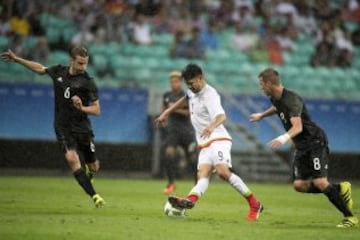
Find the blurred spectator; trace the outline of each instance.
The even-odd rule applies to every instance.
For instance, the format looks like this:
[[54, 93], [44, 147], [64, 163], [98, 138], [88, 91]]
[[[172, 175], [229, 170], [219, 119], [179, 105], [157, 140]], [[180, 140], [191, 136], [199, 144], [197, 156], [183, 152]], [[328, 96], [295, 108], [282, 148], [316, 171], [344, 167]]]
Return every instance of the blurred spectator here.
[[39, 12], [35, 11], [34, 11], [30, 14], [29, 18], [29, 22], [31, 31], [31, 35], [36, 36], [44, 36], [46, 35], [46, 31], [45, 30], [41, 24], [39, 18]]
[[183, 32], [180, 30], [175, 33], [174, 41], [171, 47], [170, 48], [170, 57], [175, 58], [186, 58], [187, 56], [187, 45], [185, 40], [184, 39], [184, 32]]
[[353, 56], [352, 56], [354, 49], [353, 45], [351, 41], [351, 36], [350, 32], [344, 32], [344, 34], [336, 40], [336, 45], [338, 53], [337, 56], [337, 60], [336, 65], [343, 68], [351, 67], [352, 63], [352, 60]]
[[201, 40], [204, 45], [205, 48], [208, 49], [214, 50], [219, 48], [220, 44], [219, 34], [218, 34], [215, 23], [214, 22], [210, 22], [206, 30], [201, 33]]
[[352, 53], [347, 49], [341, 49], [340, 51], [339, 49], [338, 55], [336, 61], [336, 66], [343, 68], [348, 68], [352, 66]]
[[334, 43], [336, 38], [334, 30], [332, 25], [328, 21], [324, 21], [321, 25], [316, 34], [316, 36], [315, 43], [326, 42], [332, 44]]
[[16, 15], [10, 18], [10, 27], [11, 31], [22, 36], [28, 36], [30, 32], [30, 25], [27, 19], [19, 15]]
[[10, 32], [11, 28], [10, 30], [10, 25], [9, 20], [8, 22], [4, 14], [0, 14], [0, 36], [7, 36]]
[[243, 26], [250, 27], [251, 27], [254, 25], [254, 21], [251, 10], [250, 9], [248, 5], [240, 5], [232, 14], [232, 21], [233, 23], [242, 22]]
[[293, 19], [297, 17], [298, 13], [297, 9], [294, 4], [295, 1], [285, 0], [281, 1], [278, 1], [276, 8], [276, 12], [281, 15], [290, 15], [292, 18]]
[[135, 10], [137, 15], [139, 14], [147, 16], [153, 16], [157, 14], [161, 7], [161, 4], [153, 0], [139, 0], [137, 4], [135, 6]]
[[93, 32], [92, 32], [87, 28], [84, 25], [81, 30], [76, 34], [72, 37], [71, 42], [72, 45], [83, 45], [93, 42], [95, 38]]
[[152, 21], [154, 32], [154, 33], [159, 34], [166, 33], [170, 33], [174, 32], [175, 24], [174, 19], [169, 15], [169, 11], [167, 9], [163, 8], [162, 8], [157, 15], [153, 17]]
[[359, 47], [360, 45], [360, 24], [358, 24], [358, 26], [352, 34], [351, 36], [352, 42], [354, 45]]
[[276, 39], [280, 45], [283, 50], [288, 51], [294, 51], [296, 48], [295, 42], [291, 39], [291, 29], [288, 27], [283, 27], [281, 30], [279, 35], [277, 35]]
[[333, 44], [326, 41], [322, 41], [316, 46], [316, 50], [314, 54], [312, 55], [311, 60], [311, 65], [314, 67], [324, 66], [327, 67], [331, 67], [335, 66], [336, 62], [335, 63], [336, 56], [335, 47]]
[[205, 48], [200, 38], [200, 29], [196, 27], [195, 26], [192, 30], [191, 38], [188, 40], [187, 45], [187, 58], [192, 59], [194, 58], [199, 59], [205, 59]]
[[356, 0], [345, 0], [344, 2], [343, 0], [342, 11], [342, 18], [345, 20], [343, 21], [356, 22], [360, 22], [360, 2]]
[[317, 25], [316, 20], [313, 15], [313, 12], [308, 3], [306, 0], [301, 0], [295, 2], [298, 11], [298, 15], [294, 21], [294, 25], [296, 26], [297, 31], [301, 32], [305, 32], [307, 34], [311, 34], [315, 33], [317, 29]]
[[249, 57], [252, 62], [257, 62], [255, 63], [263, 62], [261, 63], [268, 62], [269, 62], [269, 55], [266, 48], [266, 42], [262, 40], [259, 40], [257, 46], [255, 46], [254, 50], [253, 50], [249, 53]]
[[19, 36], [21, 35], [13, 34], [11, 37], [9, 44], [6, 49], [10, 49], [15, 53], [18, 55], [26, 55], [25, 48], [24, 50], [23, 43], [23, 37]]
[[336, 39], [336, 47], [340, 50], [346, 50], [353, 53], [354, 49], [353, 45], [351, 41], [351, 36], [350, 32], [344, 32], [343, 34]]
[[235, 32], [231, 40], [232, 46], [235, 50], [242, 51], [247, 51], [252, 50], [257, 46], [259, 38], [256, 32], [256, 29], [252, 28], [246, 28], [250, 30], [251, 31], [246, 31], [246, 29], [243, 25], [242, 22], [238, 22], [235, 26]]
[[234, 4], [233, 1], [220, 1], [221, 3], [219, 7], [220, 8], [214, 9], [214, 11], [209, 15], [213, 17], [216, 22], [220, 20], [224, 22], [227, 26], [231, 25], [232, 20], [231, 17], [234, 8]]
[[283, 50], [279, 42], [276, 37], [275, 30], [274, 28], [267, 28], [267, 30], [265, 36], [263, 37], [265, 40], [264, 44], [268, 54], [269, 60], [270, 63], [282, 65], [284, 63], [283, 54]]
[[186, 34], [190, 34], [191, 32], [192, 26], [192, 22], [191, 15], [188, 9], [181, 7], [179, 10], [179, 16], [175, 19], [176, 21], [176, 29], [179, 30], [183, 31]]
[[29, 59], [39, 62], [44, 62], [45, 64], [48, 60], [50, 53], [50, 51], [48, 43], [46, 37], [39, 37], [37, 42], [35, 46], [32, 47], [29, 51]]
[[145, 18], [145, 16], [141, 14], [137, 14], [135, 18], [135, 21], [133, 27], [133, 39], [134, 43], [144, 45], [148, 45], [152, 44], [153, 41], [151, 35], [151, 29]]

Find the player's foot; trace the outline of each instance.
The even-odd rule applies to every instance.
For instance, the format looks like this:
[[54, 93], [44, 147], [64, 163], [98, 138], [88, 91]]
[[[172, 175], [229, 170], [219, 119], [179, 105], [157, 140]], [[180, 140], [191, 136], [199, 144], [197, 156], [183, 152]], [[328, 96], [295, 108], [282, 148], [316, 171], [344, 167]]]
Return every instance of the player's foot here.
[[247, 219], [248, 221], [252, 221], [257, 220], [264, 209], [263, 205], [260, 202], [258, 207], [251, 207], [250, 210], [249, 215], [248, 213]]
[[89, 168], [87, 164], [85, 164], [85, 172], [88, 178], [90, 179], [91, 183], [94, 183], [94, 174]]
[[99, 208], [104, 207], [106, 203], [104, 199], [98, 194], [95, 194], [92, 198], [96, 207]]
[[357, 217], [353, 216], [351, 217], [347, 217], [343, 219], [340, 223], [335, 226], [338, 228], [347, 228], [356, 227], [358, 225], [358, 221]]
[[345, 202], [350, 210], [353, 208], [353, 202], [351, 194], [351, 183], [346, 181], [340, 183], [340, 192]]
[[191, 209], [195, 206], [194, 202], [191, 201], [185, 198], [175, 197], [177, 196], [170, 196], [168, 199], [168, 200], [173, 207], [179, 209]]
[[170, 194], [174, 191], [176, 187], [175, 188], [175, 184], [171, 183], [172, 184], [168, 184], [168, 186], [163, 190], [164, 194]]

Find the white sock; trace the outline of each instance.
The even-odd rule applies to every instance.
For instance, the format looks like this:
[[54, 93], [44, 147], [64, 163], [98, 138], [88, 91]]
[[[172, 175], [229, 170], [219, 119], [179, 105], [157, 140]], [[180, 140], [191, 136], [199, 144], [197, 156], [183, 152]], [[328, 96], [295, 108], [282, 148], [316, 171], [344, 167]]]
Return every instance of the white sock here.
[[189, 195], [193, 195], [192, 194], [199, 196], [197, 197], [201, 197], [206, 191], [208, 187], [209, 183], [209, 178], [202, 178], [198, 180], [196, 185], [191, 190]]
[[229, 179], [229, 183], [240, 193], [245, 197], [249, 196], [250, 192], [251, 193], [248, 187], [247, 186], [240, 177], [233, 173], [232, 174]]

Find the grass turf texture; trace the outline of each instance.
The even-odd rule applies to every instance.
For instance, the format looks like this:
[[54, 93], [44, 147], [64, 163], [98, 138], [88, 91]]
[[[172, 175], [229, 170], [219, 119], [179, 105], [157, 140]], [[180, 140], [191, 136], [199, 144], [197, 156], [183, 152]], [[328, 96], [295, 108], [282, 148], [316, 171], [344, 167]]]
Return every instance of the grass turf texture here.
[[[360, 239], [360, 228], [352, 229], [338, 229], [334, 227], [342, 217], [327, 200], [325, 196], [319, 195], [308, 195], [296, 193], [292, 190], [290, 185], [254, 184], [249, 184], [265, 206], [265, 211], [258, 222], [249, 222], [245, 220], [248, 210], [246, 202], [227, 184], [220, 182], [213, 182], [205, 195], [199, 202], [195, 209], [188, 211], [188, 217], [175, 219], [164, 216], [163, 207], [167, 197], [161, 193], [165, 182], [157, 181], [102, 179], [96, 179], [95, 186], [107, 201], [107, 207], [96, 210], [90, 198], [85, 195], [74, 180], [69, 177], [0, 177], [0, 240], [24, 239], [29, 240], [34, 239], [39, 240], [70, 239], [83, 240], [94, 239], [98, 240], [107, 239], [149, 239], [160, 240], [164, 239], [195, 240], [203, 239], [250, 240], [309, 239], [313, 240], [320, 239], [332, 240]], [[177, 186], [177, 194], [185, 195], [192, 186], [192, 182], [180, 182]], [[355, 211], [359, 213], [360, 195], [360, 187], [353, 186], [353, 196], [355, 200]]]

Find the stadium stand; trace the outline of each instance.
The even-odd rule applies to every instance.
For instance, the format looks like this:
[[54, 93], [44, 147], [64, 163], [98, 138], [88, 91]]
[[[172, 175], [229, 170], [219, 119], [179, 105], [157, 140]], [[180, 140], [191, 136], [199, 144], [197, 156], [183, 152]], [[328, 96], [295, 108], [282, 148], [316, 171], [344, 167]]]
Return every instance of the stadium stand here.
[[[281, 72], [287, 85], [300, 90], [305, 97], [316, 98], [321, 97], [333, 99], [360, 99], [360, 51], [357, 45], [344, 40], [347, 32], [356, 32], [360, 18], [355, 14], [360, 6], [354, 1], [349, 1], [348, 6], [338, 1], [322, 1], [328, 3], [327, 11], [311, 1], [301, 1], [295, 4], [288, 1], [278, 1], [274, 3], [270, 1], [210, 1], [176, 4], [172, 1], [148, 1], [156, 10], [147, 14], [146, 24], [150, 25], [152, 30], [152, 45], [136, 45], [132, 40], [132, 35], [135, 15], [144, 14], [135, 9], [145, 9], [150, 6], [140, 7], [138, 1], [130, 1], [114, 6], [114, 1], [109, 0], [102, 3], [91, 1], [66, 1], [62, 4], [33, 0], [2, 3], [1, 20], [0, 50], [11, 47], [22, 56], [29, 56], [28, 50], [35, 46], [42, 33], [46, 36], [51, 52], [46, 64], [67, 63], [68, 59], [67, 50], [71, 42], [76, 42], [77, 37], [88, 46], [91, 53], [91, 62], [89, 71], [101, 86], [114, 87], [133, 86], [163, 90], [166, 86], [166, 73], [171, 69], [183, 67], [189, 59], [169, 58], [169, 49], [172, 45], [175, 31], [181, 29], [187, 34], [194, 25], [203, 31], [209, 23], [217, 22], [215, 34], [220, 38], [220, 48], [206, 50], [206, 59], [190, 59], [204, 66], [210, 80], [217, 84], [225, 84], [230, 92], [255, 95], [259, 94], [255, 83], [257, 73], [266, 66], [274, 66]], [[336, 47], [337, 42], [346, 41], [352, 58], [351, 66], [326, 65], [315, 67], [310, 66], [311, 58], [323, 37]], [[38, 77], [17, 66], [0, 62], [0, 80], [10, 82], [41, 82]], [[248, 50], [238, 51], [233, 48], [232, 39], [235, 33], [235, 26], [242, 23], [243, 38], [250, 36], [252, 30], [256, 32], [259, 46]], [[19, 31], [12, 23], [15, 17], [24, 18], [30, 25], [30, 34], [22, 36]], [[284, 64], [275, 64], [270, 61], [268, 55], [277, 51], [274, 44], [269, 46], [273, 39], [284, 47], [278, 51]], [[167, 15], [167, 22], [160, 22], [160, 12], [172, 5], [171, 11]], [[324, 22], [331, 26], [331, 41], [322, 30]], [[183, 19], [178, 15], [182, 11], [187, 11], [190, 19]], [[31, 30], [36, 27], [37, 21], [42, 31]], [[258, 61], [261, 56], [266, 56], [265, 61]], [[20, 39], [18, 45], [13, 44], [16, 38]], [[311, 28], [310, 21], [314, 21], [315, 28]], [[282, 32], [289, 32], [289, 36], [283, 36]], [[334, 63], [339, 56], [334, 54]], [[240, 8], [243, 15], [237, 13]], [[195, 18], [200, 14], [201, 19]]]

